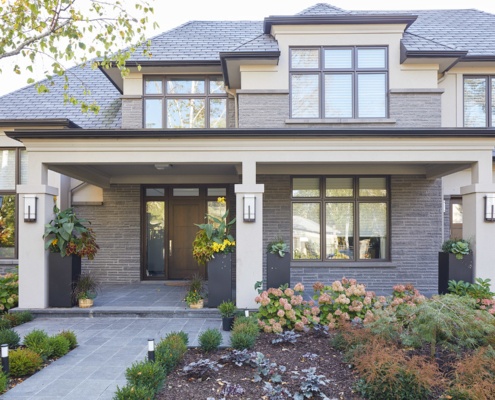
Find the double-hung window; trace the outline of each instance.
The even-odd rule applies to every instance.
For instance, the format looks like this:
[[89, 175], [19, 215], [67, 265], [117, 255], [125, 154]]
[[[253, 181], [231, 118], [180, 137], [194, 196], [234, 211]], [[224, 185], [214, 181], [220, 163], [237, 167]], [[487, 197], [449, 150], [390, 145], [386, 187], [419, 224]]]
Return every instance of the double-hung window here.
[[161, 129], [165, 127], [169, 129], [216, 128], [226, 128], [227, 112], [227, 97], [224, 87], [224, 83], [221, 77], [209, 76], [207, 77], [146, 77], [144, 81], [144, 128], [150, 128]]
[[340, 118], [387, 118], [388, 60], [387, 47], [309, 47], [307, 48], [290, 48], [290, 70], [291, 118], [325, 119]]
[[464, 127], [495, 127], [495, 76], [464, 76]]
[[339, 261], [356, 261], [389, 260], [389, 217], [390, 201], [389, 178], [381, 176], [325, 176], [321, 177], [292, 177], [292, 260]]

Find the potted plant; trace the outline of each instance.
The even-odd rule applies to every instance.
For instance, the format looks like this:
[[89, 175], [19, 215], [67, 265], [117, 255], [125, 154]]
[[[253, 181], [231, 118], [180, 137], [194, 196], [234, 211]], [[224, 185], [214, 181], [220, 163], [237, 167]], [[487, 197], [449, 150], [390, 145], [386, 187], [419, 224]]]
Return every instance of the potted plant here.
[[89, 260], [93, 260], [99, 248], [96, 242], [95, 235], [92, 229], [85, 226], [86, 223], [90, 225], [90, 222], [84, 219], [78, 218], [72, 208], [61, 211], [55, 203], [53, 209], [54, 217], [49, 224], [45, 225], [45, 232], [43, 238], [46, 240], [45, 247], [49, 252], [49, 275], [48, 279], [49, 289], [49, 306], [54, 307], [71, 307], [76, 304], [72, 293], [81, 273], [81, 260], [84, 256]]
[[444, 294], [448, 292], [448, 282], [451, 280], [473, 283], [474, 276], [473, 272], [473, 256], [469, 240], [462, 239], [449, 239], [444, 242], [439, 253], [439, 267], [438, 290], [440, 294]]
[[[235, 250], [235, 238], [229, 233], [236, 220], [228, 221], [229, 210], [227, 208], [225, 212], [220, 218], [206, 214], [207, 223], [201, 224], [194, 224], [200, 228], [193, 243], [193, 256], [197, 262], [201, 265], [207, 264], [208, 286], [208, 307], [213, 308], [217, 307], [223, 301], [232, 300], [232, 254]], [[225, 198], [219, 197], [216, 201], [225, 205]]]
[[195, 274], [191, 279], [189, 289], [185, 296], [184, 300], [190, 308], [194, 309], [198, 309], [203, 308], [204, 302], [204, 282], [202, 278], [199, 274]]
[[267, 288], [277, 288], [283, 285], [290, 285], [290, 258], [289, 253], [290, 249], [287, 243], [281, 238], [278, 239], [269, 243], [267, 247]]
[[224, 331], [230, 331], [232, 327], [237, 309], [237, 308], [233, 302], [229, 300], [230, 301], [223, 301], [218, 307], [219, 310], [222, 317], [222, 326]]
[[88, 308], [93, 306], [94, 300], [97, 296], [100, 290], [100, 284], [89, 271], [81, 274], [73, 290], [73, 298], [78, 301], [79, 308]]

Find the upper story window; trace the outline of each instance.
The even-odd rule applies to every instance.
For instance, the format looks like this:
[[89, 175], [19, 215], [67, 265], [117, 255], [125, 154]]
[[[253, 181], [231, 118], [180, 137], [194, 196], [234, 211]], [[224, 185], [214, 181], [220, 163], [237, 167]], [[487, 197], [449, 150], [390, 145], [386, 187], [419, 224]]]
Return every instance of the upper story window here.
[[336, 118], [387, 118], [388, 57], [387, 47], [314, 47], [310, 48], [290, 48], [290, 72], [291, 118], [313, 118], [317, 119]]
[[171, 129], [184, 128], [226, 128], [227, 96], [224, 87], [224, 83], [221, 77], [147, 77], [144, 81], [144, 128], [167, 128]]
[[495, 76], [466, 76], [464, 79], [464, 127], [491, 127], [495, 126]]

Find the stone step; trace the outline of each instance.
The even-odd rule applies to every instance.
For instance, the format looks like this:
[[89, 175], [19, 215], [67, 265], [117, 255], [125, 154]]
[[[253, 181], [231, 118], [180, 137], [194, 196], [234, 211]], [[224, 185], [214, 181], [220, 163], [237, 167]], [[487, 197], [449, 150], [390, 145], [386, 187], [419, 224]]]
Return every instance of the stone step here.
[[216, 318], [220, 319], [221, 315], [217, 308], [210, 308], [196, 309], [169, 307], [119, 307], [101, 306], [103, 307], [80, 308], [76, 307], [70, 308], [25, 309], [18, 308], [12, 309], [8, 312], [15, 313], [25, 311], [31, 312], [35, 317], [44, 318], [63, 318], [67, 317], [94, 318], [108, 318], [112, 317], [125, 318], [125, 317], [132, 318]]

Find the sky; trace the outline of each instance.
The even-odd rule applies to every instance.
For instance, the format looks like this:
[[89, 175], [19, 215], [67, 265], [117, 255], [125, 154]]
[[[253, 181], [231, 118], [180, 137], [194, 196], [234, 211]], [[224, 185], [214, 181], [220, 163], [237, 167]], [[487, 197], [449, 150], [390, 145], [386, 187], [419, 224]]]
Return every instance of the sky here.
[[[495, 0], [358, 0], [246, 0], [242, 1], [222, 0], [181, 0], [177, 1], [167, 0], [153, 0], [155, 12], [150, 18], [159, 24], [159, 30], [149, 31], [150, 37], [173, 28], [191, 20], [263, 20], [266, 16], [277, 15], [292, 15], [318, 3], [327, 3], [346, 10], [406, 10], [429, 9], [460, 9], [473, 8], [495, 14]], [[22, 61], [18, 60], [8, 59], [0, 63], [0, 96], [28, 85], [26, 81], [31, 75], [25, 74], [17, 75], [10, 71], [14, 65]], [[38, 80], [43, 78], [43, 65], [34, 65], [37, 72], [32, 77]], [[123, 0], [130, 4], [134, 0]], [[88, 0], [78, 0], [83, 2]]]

